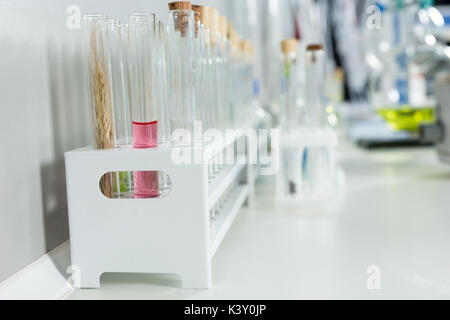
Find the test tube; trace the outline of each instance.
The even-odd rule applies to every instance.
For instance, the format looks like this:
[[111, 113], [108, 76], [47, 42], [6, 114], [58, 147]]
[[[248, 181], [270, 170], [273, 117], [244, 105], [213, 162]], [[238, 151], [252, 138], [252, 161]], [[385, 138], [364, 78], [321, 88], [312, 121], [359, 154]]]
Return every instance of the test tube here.
[[[115, 139], [115, 147], [125, 147], [131, 145], [132, 140], [131, 115], [129, 95], [128, 72], [126, 54], [126, 47], [128, 35], [127, 25], [121, 25], [119, 19], [112, 17], [108, 17], [106, 24], [106, 32], [108, 48], [106, 52], [109, 56], [108, 59], [108, 69], [112, 91], [112, 102], [114, 119]], [[113, 172], [113, 188], [114, 196], [119, 198], [128, 196], [132, 190], [133, 176], [132, 172], [129, 171]]]
[[200, 105], [202, 117], [205, 129], [210, 129], [216, 127], [215, 114], [213, 109], [214, 101], [212, 83], [213, 76], [210, 41], [209, 16], [209, 10], [207, 6], [193, 5], [192, 8], [194, 10], [196, 19], [198, 19], [195, 26], [198, 26], [199, 31], [198, 36], [202, 50], [201, 58], [202, 74], [201, 79], [199, 85], [198, 84], [197, 96], [200, 100]]
[[230, 81], [234, 81], [231, 77], [230, 62], [230, 42], [227, 36], [228, 30], [228, 19], [224, 16], [219, 16], [219, 34], [220, 38], [221, 70], [222, 77], [221, 82], [221, 95], [222, 103], [224, 110], [224, 116], [227, 127], [230, 128], [233, 126], [233, 116], [231, 103], [230, 98], [231, 94], [230, 89]]
[[[170, 72], [180, 72], [172, 75], [173, 90], [177, 91], [175, 96], [179, 97], [178, 104], [174, 106], [174, 109], [172, 114], [173, 120], [172, 130], [182, 129], [187, 136], [181, 135], [176, 137], [176, 141], [172, 141], [178, 145], [191, 145], [195, 134], [194, 127], [196, 119], [196, 111], [195, 90], [193, 76], [194, 44], [194, 24], [195, 26], [194, 14], [191, 8], [191, 3], [187, 1], [169, 2], [169, 28], [172, 35], [171, 40], [172, 62], [176, 68]], [[178, 77], [181, 79], [181, 83], [174, 79]]]
[[[167, 59], [167, 30], [164, 24], [160, 21], [154, 18], [155, 25], [154, 26], [155, 37], [154, 42], [154, 51], [155, 59], [152, 60], [155, 62], [153, 77], [153, 81], [157, 87], [156, 94], [156, 101], [158, 113], [158, 147], [166, 147], [170, 146], [171, 138], [171, 131], [169, 103], [169, 87], [168, 73], [166, 57]], [[165, 173], [159, 173], [159, 185], [160, 197], [166, 194], [170, 191], [171, 185], [171, 181], [169, 176]]]
[[168, 79], [167, 64], [166, 60], [167, 50], [166, 44], [167, 40], [167, 31], [165, 25], [160, 21], [155, 18], [155, 39], [153, 48], [154, 48], [155, 60], [156, 65], [154, 66], [155, 72], [153, 75], [153, 81], [157, 87], [156, 94], [157, 94], [156, 101], [158, 113], [158, 120], [159, 124], [158, 129], [158, 146], [166, 147], [170, 145], [171, 126], [170, 125], [170, 113], [168, 96], [169, 96], [168, 86], [169, 84]]
[[[83, 28], [89, 72], [89, 85], [90, 93], [89, 98], [91, 113], [91, 119], [93, 134], [93, 143], [95, 149], [109, 149], [115, 147], [114, 130], [111, 80], [110, 71], [108, 67], [109, 63], [108, 46], [106, 34], [106, 16], [98, 14], [84, 15], [83, 22]], [[108, 198], [113, 198], [113, 173], [107, 173], [101, 179], [99, 184], [101, 192]]]
[[[296, 81], [297, 75], [297, 67], [298, 41], [295, 39], [287, 39], [281, 42], [281, 48], [283, 55], [283, 61], [282, 66], [284, 73], [282, 89], [282, 103], [280, 117], [281, 128], [288, 133], [292, 133], [298, 126], [297, 98], [299, 93]], [[301, 190], [303, 177], [301, 169], [302, 161], [303, 149], [299, 148], [290, 148], [283, 150], [284, 166], [285, 192], [292, 196], [296, 196]]]
[[284, 87], [281, 117], [281, 123], [283, 130], [290, 132], [294, 130], [296, 125], [298, 122], [296, 110], [296, 97], [298, 94], [298, 89], [295, 82], [297, 69], [296, 71], [298, 47], [298, 41], [295, 39], [289, 39], [282, 41], [281, 46], [283, 54]]
[[[155, 104], [155, 84], [152, 77], [153, 68], [152, 61], [152, 16], [147, 13], [135, 13], [130, 16], [129, 27], [129, 59], [132, 114], [133, 148], [138, 149], [154, 148], [158, 146], [158, 127], [157, 110]], [[158, 172], [152, 171], [138, 171], [134, 173], [134, 190], [135, 198], [153, 198], [159, 196], [159, 183]]]
[[204, 94], [205, 88], [204, 73], [205, 69], [204, 58], [205, 51], [204, 36], [204, 29], [201, 18], [201, 11], [197, 9], [200, 6], [192, 6], [194, 13], [194, 19], [195, 23], [194, 28], [194, 59], [193, 63], [195, 95], [196, 95], [196, 119], [201, 122], [203, 127], [206, 128], [207, 124], [207, 116], [206, 109], [207, 111], [206, 95]]
[[[167, 28], [166, 51], [167, 77], [168, 85], [168, 90], [170, 93], [168, 97], [171, 108], [170, 121], [171, 135], [176, 128], [180, 128], [182, 126], [180, 122], [182, 107], [181, 76], [180, 78], [181, 68], [181, 60], [178, 55], [178, 48], [179, 44], [178, 37], [180, 36], [178, 32], [169, 27]], [[171, 136], [171, 144], [176, 145], [177, 141]]]
[[324, 64], [323, 44], [309, 44], [306, 49], [305, 73], [306, 81], [306, 105], [309, 123], [312, 126], [321, 126], [323, 123], [323, 113], [322, 106], [323, 92], [322, 85], [324, 82], [324, 75], [325, 71]]
[[209, 13], [209, 23], [210, 39], [211, 55], [212, 81], [212, 89], [213, 101], [212, 108], [215, 115], [215, 121], [216, 129], [224, 129], [223, 123], [223, 119], [221, 103], [222, 103], [220, 93], [220, 80], [221, 76], [220, 69], [220, 46], [218, 30], [219, 24], [218, 12], [216, 8], [212, 7], [208, 7]]
[[[211, 50], [212, 89], [212, 95], [213, 99], [212, 108], [215, 117], [214, 121], [216, 126], [215, 128], [221, 130], [225, 130], [225, 124], [223, 120], [224, 116], [223, 113], [221, 91], [221, 77], [222, 79], [220, 64], [221, 64], [220, 57], [220, 37], [218, 32], [219, 26], [219, 17], [217, 9], [213, 7], [208, 7], [209, 13], [210, 46]], [[221, 150], [215, 157], [213, 166], [214, 174], [215, 175], [219, 174], [223, 166], [223, 158], [224, 154]]]
[[[305, 73], [306, 81], [306, 104], [309, 127], [319, 127], [324, 124], [323, 95], [324, 93], [322, 85], [324, 83], [325, 73], [325, 68], [323, 48], [323, 44], [311, 44], [306, 47]], [[323, 156], [323, 151], [319, 148], [306, 148], [303, 155], [304, 161], [303, 165], [306, 175], [311, 194], [314, 198], [323, 183], [321, 177], [324, 170], [322, 158]]]
[[230, 22], [228, 25], [228, 30], [227, 34], [230, 39], [231, 46], [230, 53], [230, 68], [232, 75], [232, 80], [230, 84], [231, 88], [230, 90], [232, 106], [233, 118], [234, 126], [237, 127], [242, 123], [240, 105], [241, 107], [241, 96], [242, 88], [240, 87], [241, 81], [241, 66], [239, 52], [240, 38], [238, 34]]
[[112, 17], [107, 17], [106, 32], [108, 40], [108, 49], [107, 53], [109, 54], [108, 65], [112, 90], [112, 102], [114, 114], [115, 146], [118, 147], [130, 145], [132, 141], [130, 100], [129, 102], [129, 93], [126, 54], [126, 48], [123, 43], [127, 41], [127, 25], [121, 25], [119, 19]]

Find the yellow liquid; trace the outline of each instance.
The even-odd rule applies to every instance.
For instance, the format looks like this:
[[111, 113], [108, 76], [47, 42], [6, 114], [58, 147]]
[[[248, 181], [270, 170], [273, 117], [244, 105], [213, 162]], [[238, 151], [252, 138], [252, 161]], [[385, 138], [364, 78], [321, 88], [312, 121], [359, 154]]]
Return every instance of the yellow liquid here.
[[407, 105], [396, 108], [390, 108], [388, 107], [377, 110], [377, 113], [382, 116], [393, 130], [400, 130], [417, 131], [421, 124], [430, 123], [435, 122], [435, 110], [433, 107], [413, 108]]

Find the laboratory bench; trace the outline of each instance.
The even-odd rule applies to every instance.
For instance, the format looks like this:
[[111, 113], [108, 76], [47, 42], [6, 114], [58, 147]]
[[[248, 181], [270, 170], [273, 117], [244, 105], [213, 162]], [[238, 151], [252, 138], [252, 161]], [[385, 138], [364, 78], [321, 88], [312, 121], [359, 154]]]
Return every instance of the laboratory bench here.
[[339, 203], [335, 208], [285, 205], [276, 201], [275, 177], [262, 177], [257, 185], [256, 198], [252, 206], [242, 208], [217, 252], [212, 262], [212, 288], [203, 290], [181, 289], [181, 279], [177, 275], [147, 274], [104, 274], [101, 279], [101, 289], [76, 290], [65, 297], [69, 299], [309, 299], [313, 298], [324, 299], [413, 299], [450, 298], [450, 174], [450, 165], [441, 164], [433, 148], [427, 147], [363, 150], [347, 142], [339, 147], [338, 156], [339, 162], [345, 173], [345, 188]]

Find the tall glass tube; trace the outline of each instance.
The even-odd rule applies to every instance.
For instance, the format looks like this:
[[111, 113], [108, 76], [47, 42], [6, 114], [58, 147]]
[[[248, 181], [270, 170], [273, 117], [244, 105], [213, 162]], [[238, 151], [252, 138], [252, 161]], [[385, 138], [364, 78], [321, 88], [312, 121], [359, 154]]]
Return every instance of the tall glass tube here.
[[153, 80], [157, 88], [156, 92], [157, 96], [156, 104], [157, 104], [159, 126], [158, 127], [158, 146], [168, 146], [170, 143], [171, 128], [170, 121], [171, 114], [170, 113], [168, 95], [169, 97], [169, 85], [167, 63], [166, 61], [167, 49], [166, 45], [167, 41], [167, 32], [166, 28], [162, 22], [155, 19], [155, 28], [154, 53], [155, 71], [153, 74], [154, 80]]
[[196, 52], [196, 59], [198, 62], [198, 76], [196, 84], [196, 99], [198, 108], [197, 113], [201, 119], [204, 129], [209, 129], [214, 127], [213, 117], [213, 113], [211, 109], [211, 79], [212, 75], [209, 64], [210, 53], [209, 40], [209, 29], [207, 29], [209, 13], [207, 7], [201, 6], [193, 6], [196, 24], [195, 25], [195, 38], [197, 51]]
[[[128, 30], [126, 25], [120, 25], [120, 19], [107, 17], [106, 30], [108, 49], [106, 53], [108, 54], [108, 69], [110, 77], [110, 81], [112, 90], [112, 102], [114, 119], [115, 139], [115, 147], [121, 147], [131, 145], [132, 139], [131, 112], [130, 108], [128, 74], [128, 63], [126, 57], [126, 46], [128, 39]], [[116, 172], [112, 174], [114, 179], [113, 185], [113, 189], [115, 197], [125, 197], [129, 195], [132, 189], [132, 172]]]
[[[297, 127], [298, 123], [298, 118], [296, 101], [299, 94], [299, 89], [296, 82], [297, 70], [296, 66], [297, 64], [298, 42], [296, 39], [288, 39], [281, 42], [281, 47], [283, 54], [282, 65], [283, 75], [281, 83], [281, 99], [280, 122], [281, 129], [288, 134], [292, 133]], [[299, 148], [287, 148], [283, 150], [284, 180], [285, 178], [284, 188], [284, 192], [290, 196], [294, 196], [298, 194], [302, 185], [302, 174], [301, 170], [302, 162], [303, 150]]]
[[[109, 64], [109, 55], [105, 53], [108, 47], [106, 33], [106, 16], [102, 15], [86, 15], [83, 20], [84, 24], [84, 33], [86, 52], [88, 60], [91, 115], [94, 141], [94, 148], [99, 149], [109, 149], [115, 147], [114, 130], [114, 119], [112, 101], [112, 91], [108, 66]], [[105, 196], [113, 198], [113, 178], [112, 174], [105, 174], [100, 181], [100, 189]]]
[[195, 90], [193, 78], [194, 42], [194, 27], [195, 23], [194, 14], [190, 6], [190, 2], [177, 2], [168, 4], [170, 9], [169, 16], [169, 27], [171, 34], [171, 40], [172, 62], [175, 70], [171, 70], [172, 73], [180, 71], [172, 76], [172, 89], [176, 91], [175, 95], [180, 98], [177, 105], [175, 105], [172, 115], [173, 119], [172, 123], [173, 125], [172, 130], [182, 129], [183, 132], [176, 136], [175, 144], [189, 145], [193, 142], [194, 132], [194, 126], [196, 119], [196, 111]]
[[[325, 110], [323, 104], [323, 98], [324, 92], [322, 84], [324, 83], [325, 75], [325, 66], [323, 48], [322, 44], [309, 44], [306, 49], [305, 74], [306, 72], [306, 99], [305, 103], [306, 111], [309, 116], [308, 124], [312, 127], [322, 127], [325, 123]], [[326, 167], [330, 160], [327, 148], [306, 148], [304, 152], [303, 171], [304, 177], [308, 182], [309, 189], [312, 197], [317, 197], [320, 191], [327, 182]]]
[[228, 30], [228, 19], [224, 16], [219, 16], [219, 26], [221, 61], [221, 73], [222, 77], [221, 82], [221, 97], [224, 110], [224, 115], [227, 128], [232, 128], [233, 124], [233, 116], [231, 103], [230, 98], [232, 92], [230, 92], [230, 82], [234, 80], [231, 78], [230, 61], [230, 56], [231, 44], [227, 36]]
[[241, 40], [241, 52], [242, 56], [241, 63], [241, 72], [242, 76], [241, 80], [242, 82], [241, 86], [242, 90], [242, 99], [241, 97], [242, 105], [242, 118], [247, 119], [251, 117], [250, 113], [252, 109], [253, 95], [253, 64], [252, 43], [248, 40]]
[[197, 91], [197, 98], [201, 100], [199, 101], [203, 120], [204, 128], [209, 129], [216, 127], [215, 114], [212, 108], [214, 104], [213, 90], [212, 86], [213, 76], [210, 40], [209, 17], [209, 7], [196, 5], [192, 7], [195, 12], [197, 19], [196, 26], [198, 26], [198, 41], [202, 50], [200, 59], [202, 71], [201, 79]]
[[[154, 43], [153, 47], [154, 51], [154, 67], [153, 80], [156, 86], [156, 101], [158, 113], [158, 147], [166, 147], [170, 146], [171, 138], [171, 131], [169, 101], [169, 84], [167, 62], [167, 30], [164, 24], [155, 18], [154, 33]], [[169, 176], [164, 173], [159, 173], [159, 190], [161, 196], [170, 192], [171, 184]]]
[[230, 23], [228, 32], [230, 39], [231, 44], [230, 57], [230, 68], [232, 75], [232, 80], [230, 84], [231, 86], [231, 97], [233, 117], [234, 126], [239, 127], [242, 121], [241, 116], [241, 95], [242, 89], [240, 88], [241, 70], [241, 64], [239, 51], [240, 41], [241, 41], [239, 35]]
[[[181, 79], [180, 75], [181, 71], [181, 60], [178, 56], [178, 49], [179, 43], [178, 39], [180, 36], [179, 32], [174, 30], [169, 27], [167, 31], [167, 53], [166, 60], [167, 64], [168, 88], [170, 94], [168, 98], [171, 109], [170, 120], [171, 134], [178, 128], [182, 127], [181, 121], [182, 117], [182, 100]], [[175, 145], [177, 142], [172, 135], [171, 142]]]
[[203, 26], [200, 19], [200, 13], [194, 9], [194, 18], [195, 22], [194, 37], [194, 52], [193, 69], [194, 75], [193, 79], [194, 83], [196, 99], [196, 119], [201, 122], [203, 126], [206, 124], [205, 119], [205, 99], [202, 93], [204, 89], [203, 84], [203, 76], [204, 66], [203, 61], [204, 53], [203, 30]]
[[[213, 74], [211, 66], [211, 52], [209, 26], [209, 9], [205, 6], [195, 5], [191, 7], [194, 11], [195, 27], [196, 55], [197, 65], [196, 92], [197, 112], [203, 124], [203, 129], [207, 130], [215, 128], [215, 122], [214, 120], [215, 114], [212, 108], [213, 102], [213, 97], [212, 84]], [[208, 177], [211, 182], [214, 177], [214, 167], [211, 161], [208, 165]], [[210, 142], [212, 137], [206, 136], [204, 142]], [[216, 211], [212, 210], [213, 214]]]
[[323, 109], [323, 92], [322, 85], [324, 82], [325, 75], [323, 46], [320, 44], [312, 44], [307, 46], [306, 51], [305, 71], [306, 77], [306, 87], [305, 94], [306, 98], [305, 102], [305, 106], [307, 110], [308, 122], [311, 126], [321, 126], [323, 123], [324, 110]]
[[296, 64], [297, 66], [297, 61], [298, 41], [295, 39], [290, 39], [283, 41], [281, 45], [283, 53], [283, 63], [282, 67], [283, 71], [282, 94], [282, 108], [280, 118], [281, 127], [285, 130], [289, 132], [293, 131], [298, 123], [297, 114], [297, 108], [296, 103], [299, 90], [296, 83], [297, 71]]
[[[135, 13], [130, 16], [129, 27], [129, 58], [130, 80], [132, 111], [133, 143], [133, 148], [138, 149], [153, 148], [158, 146], [158, 125], [157, 112], [155, 106], [154, 82], [152, 80], [152, 45], [151, 41], [152, 37], [152, 16], [147, 13]], [[134, 173], [134, 190], [136, 198], [150, 198], [159, 196], [158, 176], [158, 172], [140, 171]]]
[[112, 90], [112, 102], [114, 114], [115, 143], [117, 147], [129, 145], [132, 141], [131, 128], [131, 114], [129, 96], [128, 90], [129, 92], [127, 77], [128, 77], [127, 70], [126, 51], [124, 50], [123, 43], [127, 39], [121, 39], [127, 36], [126, 26], [120, 24], [120, 20], [116, 18], [108, 17], [106, 25], [106, 31], [108, 42], [108, 48], [107, 53], [109, 54], [108, 65]]
[[223, 121], [223, 108], [221, 107], [220, 86], [220, 76], [221, 78], [220, 69], [220, 46], [218, 30], [218, 14], [217, 9], [213, 7], [209, 7], [209, 20], [210, 42], [211, 54], [210, 61], [211, 59], [212, 81], [212, 109], [215, 115], [214, 120], [217, 129], [224, 129]]

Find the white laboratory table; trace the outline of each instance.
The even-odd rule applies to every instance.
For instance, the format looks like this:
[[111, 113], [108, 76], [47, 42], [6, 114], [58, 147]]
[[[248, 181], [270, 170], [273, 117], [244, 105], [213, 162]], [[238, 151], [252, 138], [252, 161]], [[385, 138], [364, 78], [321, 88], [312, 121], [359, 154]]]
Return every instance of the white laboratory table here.
[[[346, 174], [346, 185], [344, 198], [335, 212], [309, 208], [292, 208], [276, 205], [274, 179], [269, 177], [263, 178], [258, 185], [256, 204], [251, 208], [242, 209], [213, 260], [213, 287], [208, 290], [180, 290], [180, 282], [176, 276], [162, 275], [140, 275], [106, 274], [102, 276], [102, 289], [74, 291], [67, 299], [306, 299], [345, 299], [450, 298], [450, 165], [441, 164], [432, 148], [416, 148], [367, 151], [346, 144], [339, 151], [340, 163]], [[367, 268], [372, 265], [379, 266], [381, 289], [371, 291], [367, 285], [368, 275]]]

